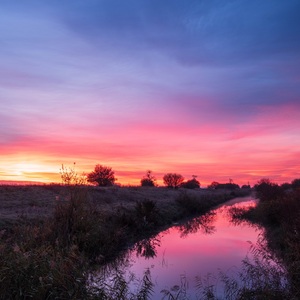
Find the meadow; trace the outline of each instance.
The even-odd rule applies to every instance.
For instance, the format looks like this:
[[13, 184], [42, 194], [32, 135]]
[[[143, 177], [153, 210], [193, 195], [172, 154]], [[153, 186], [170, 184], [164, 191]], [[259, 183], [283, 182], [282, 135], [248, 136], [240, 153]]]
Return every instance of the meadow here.
[[[181, 220], [205, 213], [217, 205], [235, 197], [244, 195], [250, 191], [241, 189], [233, 191], [198, 189], [194, 190], [153, 187], [108, 187], [51, 185], [35, 186], [9, 186], [1, 185], [0, 190], [0, 234], [1, 238], [0, 251], [0, 299], [129, 299], [122, 295], [110, 297], [102, 289], [92, 290], [87, 287], [89, 275], [92, 270], [113, 260], [125, 250], [136, 242], [157, 232]], [[131, 299], [148, 299], [150, 290], [144, 287]]]

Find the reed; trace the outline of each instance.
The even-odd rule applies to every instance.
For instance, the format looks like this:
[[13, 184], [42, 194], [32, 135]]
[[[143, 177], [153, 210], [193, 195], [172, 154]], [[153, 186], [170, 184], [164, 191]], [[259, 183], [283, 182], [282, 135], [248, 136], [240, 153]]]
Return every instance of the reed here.
[[[265, 228], [266, 247], [268, 247], [268, 251], [272, 253], [278, 257], [286, 270], [286, 275], [289, 282], [289, 292], [292, 297], [295, 297], [290, 299], [300, 299], [300, 247], [300, 190], [297, 188], [285, 190], [277, 185], [270, 184], [265, 189], [266, 195], [262, 193], [262, 189], [259, 190], [261, 198], [257, 206], [247, 210], [239, 209], [235, 209], [231, 211], [234, 221], [242, 222], [246, 220]], [[280, 192], [273, 198], [275, 192], [279, 190]]]

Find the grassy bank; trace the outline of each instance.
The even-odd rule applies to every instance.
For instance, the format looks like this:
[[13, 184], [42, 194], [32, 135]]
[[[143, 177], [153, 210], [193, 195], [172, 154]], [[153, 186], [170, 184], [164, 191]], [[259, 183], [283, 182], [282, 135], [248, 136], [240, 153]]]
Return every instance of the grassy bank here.
[[[267, 251], [274, 254], [283, 266], [286, 272], [288, 284], [288, 288], [283, 294], [278, 296], [278, 299], [300, 299], [300, 191], [299, 187], [294, 187], [290, 184], [287, 189], [285, 185], [279, 186], [268, 181], [262, 181], [257, 185], [256, 190], [257, 196], [260, 200], [257, 206], [246, 211], [237, 209], [232, 212], [236, 220], [248, 220], [263, 227], [265, 231], [264, 239]], [[269, 271], [266, 267], [265, 272]]]
[[[124, 188], [114, 187], [106, 188], [84, 187], [68, 187], [58, 186], [0, 186], [1, 237], [0, 252], [0, 299], [111, 299], [99, 290], [93, 295], [87, 289], [88, 271], [94, 266], [100, 266], [115, 258], [118, 253], [139, 240], [152, 234], [186, 217], [203, 214], [213, 207], [234, 197], [246, 193], [242, 190], [233, 192], [197, 190], [175, 190], [163, 188]], [[139, 299], [147, 299], [146, 294], [141, 293]], [[127, 299], [120, 297], [115, 299]]]

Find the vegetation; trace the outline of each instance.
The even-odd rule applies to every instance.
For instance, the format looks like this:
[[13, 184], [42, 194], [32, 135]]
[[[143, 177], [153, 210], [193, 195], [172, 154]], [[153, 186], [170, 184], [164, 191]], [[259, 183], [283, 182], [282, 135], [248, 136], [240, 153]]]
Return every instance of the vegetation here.
[[[206, 191], [199, 189], [200, 183], [194, 178], [185, 182], [182, 175], [175, 173], [168, 173], [163, 178], [165, 184], [169, 189], [155, 187], [155, 178], [149, 170], [141, 181], [141, 186], [148, 186], [148, 189], [114, 187], [116, 179], [112, 168], [96, 164], [94, 171], [86, 175], [79, 176], [75, 173], [75, 162], [72, 168], [61, 167], [62, 185], [34, 186], [1, 186], [0, 201], [0, 299], [150, 299], [154, 287], [148, 270], [135, 293], [130, 291], [122, 273], [116, 273], [111, 286], [102, 281], [92, 284], [94, 280], [91, 276], [94, 266], [101, 266], [114, 259], [126, 248], [135, 243], [138, 254], [150, 256], [155, 254], [156, 240], [146, 238], [179, 220], [192, 216], [203, 215], [203, 218], [189, 221], [182, 229], [183, 235], [200, 227], [207, 231], [213, 230], [208, 224], [213, 215], [208, 213], [211, 208], [234, 197], [245, 195], [250, 191], [250, 186], [246, 185], [241, 188], [232, 182], [223, 184], [214, 181]], [[260, 252], [261, 257], [255, 256], [254, 263], [244, 259], [244, 271], [238, 274], [238, 279], [231, 278], [225, 274], [220, 274], [220, 281], [224, 283], [224, 299], [300, 299], [300, 293], [300, 233], [300, 178], [279, 186], [267, 178], [263, 178], [255, 186], [256, 195], [260, 200], [257, 206], [248, 210], [234, 209], [231, 212], [235, 221], [249, 220], [265, 228], [265, 241], [262, 248], [254, 251]], [[185, 299], [187, 283], [182, 279], [182, 285], [163, 290], [164, 299]], [[200, 299], [216, 299], [214, 285], [200, 278], [198, 284]], [[85, 185], [86, 181], [96, 183], [100, 188]], [[275, 255], [276, 265], [270, 257], [270, 253]]]
[[[283, 269], [278, 266], [274, 262], [266, 253], [263, 249], [257, 249], [253, 248], [254, 253], [254, 257], [251, 262], [247, 257], [242, 262], [242, 270], [233, 274], [229, 275], [221, 271], [217, 275], [209, 274], [203, 277], [196, 277], [196, 293], [193, 297], [193, 299], [202, 300], [253, 300], [251, 299], [259, 300], [270, 299], [275, 300], [290, 299], [294, 300], [298, 299], [291, 294], [288, 288], [289, 287], [288, 282], [284, 279], [285, 274]], [[184, 275], [181, 275], [180, 280], [180, 285], [175, 285], [167, 289], [161, 290], [164, 297], [163, 299], [178, 299], [182, 300], [189, 299], [189, 287], [191, 284]]]
[[122, 188], [114, 186], [102, 188], [82, 185], [64, 185], [32, 186], [0, 186], [0, 209], [3, 216], [8, 216], [8, 219], [1, 219], [0, 236], [0, 299], [145, 299], [149, 298], [151, 287], [148, 276], [142, 282], [140, 288], [136, 293], [135, 297], [125, 288], [120, 276], [115, 283], [120, 290], [110, 289], [101, 284], [92, 288], [88, 287], [91, 282], [89, 275], [95, 266], [100, 266], [114, 259], [124, 249], [136, 242], [140, 241], [141, 252], [151, 253], [151, 247], [146, 248], [143, 239], [185, 217], [207, 212], [210, 208], [233, 197], [230, 192], [209, 191], [201, 190], [178, 190], [153, 187], [148, 189], [136, 188]]
[[268, 250], [275, 254], [282, 263], [287, 273], [287, 277], [289, 284], [289, 290], [285, 293], [290, 293], [290, 297], [283, 295], [277, 299], [300, 299], [300, 247], [300, 189], [297, 184], [300, 179], [296, 179], [289, 185], [284, 184], [281, 186], [272, 182], [266, 178], [259, 181], [255, 187], [257, 196], [260, 200], [257, 206], [248, 210], [243, 210], [235, 209], [232, 213], [236, 220], [249, 220], [262, 226], [265, 228], [265, 234]]
[[99, 186], [105, 187], [106, 186], [112, 186], [116, 180], [115, 176], [114, 175], [114, 171], [112, 171], [112, 168], [98, 164], [97, 166], [96, 164], [94, 171], [88, 174], [87, 175], [87, 181], [91, 183], [95, 183]]
[[[238, 184], [234, 184], [233, 182], [226, 183], [222, 184], [224, 183], [219, 183], [215, 181], [213, 181], [208, 187], [208, 189], [220, 189], [235, 190], [240, 188]], [[250, 186], [244, 186], [244, 188], [250, 188]]]
[[156, 179], [152, 174], [152, 172], [153, 171], [149, 170], [145, 173], [147, 174], [141, 179], [141, 186], [154, 187], [156, 184], [155, 185]]
[[168, 173], [163, 176], [163, 178], [164, 184], [169, 188], [175, 188], [175, 189], [179, 187], [183, 182], [184, 181], [184, 177], [180, 174], [174, 173]]
[[64, 185], [70, 186], [73, 185], [83, 185], [87, 183], [87, 179], [85, 174], [79, 175], [78, 174], [75, 169], [75, 167], [76, 163], [74, 162], [72, 167], [65, 167], [62, 163], [62, 166], [60, 170], [60, 173], [63, 186]]
[[181, 186], [181, 187], [189, 189], [195, 189], [200, 188], [200, 182], [196, 179], [197, 175], [196, 177], [194, 174], [193, 179], [187, 181], [182, 183]]

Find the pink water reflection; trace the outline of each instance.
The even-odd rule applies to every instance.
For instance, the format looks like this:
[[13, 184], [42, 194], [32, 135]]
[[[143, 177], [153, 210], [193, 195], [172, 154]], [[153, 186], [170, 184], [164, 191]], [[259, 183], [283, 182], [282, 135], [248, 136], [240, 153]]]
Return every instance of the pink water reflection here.
[[251, 206], [255, 205], [255, 200], [249, 196], [248, 198], [236, 199], [215, 210], [215, 214], [210, 225], [214, 227], [214, 233], [210, 234], [206, 234], [201, 229], [196, 232], [187, 234], [182, 237], [182, 231], [179, 230], [181, 226], [175, 226], [159, 234], [160, 246], [156, 248], [156, 256], [152, 258], [141, 257], [135, 250], [131, 255], [131, 260], [132, 264], [129, 271], [141, 278], [146, 269], [150, 268], [152, 280], [155, 284], [155, 288], [156, 296], [152, 299], [161, 299], [160, 291], [165, 288], [169, 289], [176, 284], [180, 286], [180, 276], [184, 274], [189, 284], [189, 289], [192, 296], [196, 276], [205, 276], [209, 273], [213, 273], [217, 274], [219, 270], [231, 272], [238, 270], [241, 266], [241, 262], [247, 255], [251, 256], [250, 249], [250, 242], [255, 244], [260, 233], [260, 231], [246, 224], [234, 225], [230, 222], [227, 213], [227, 208], [237, 202], [236, 206]]

